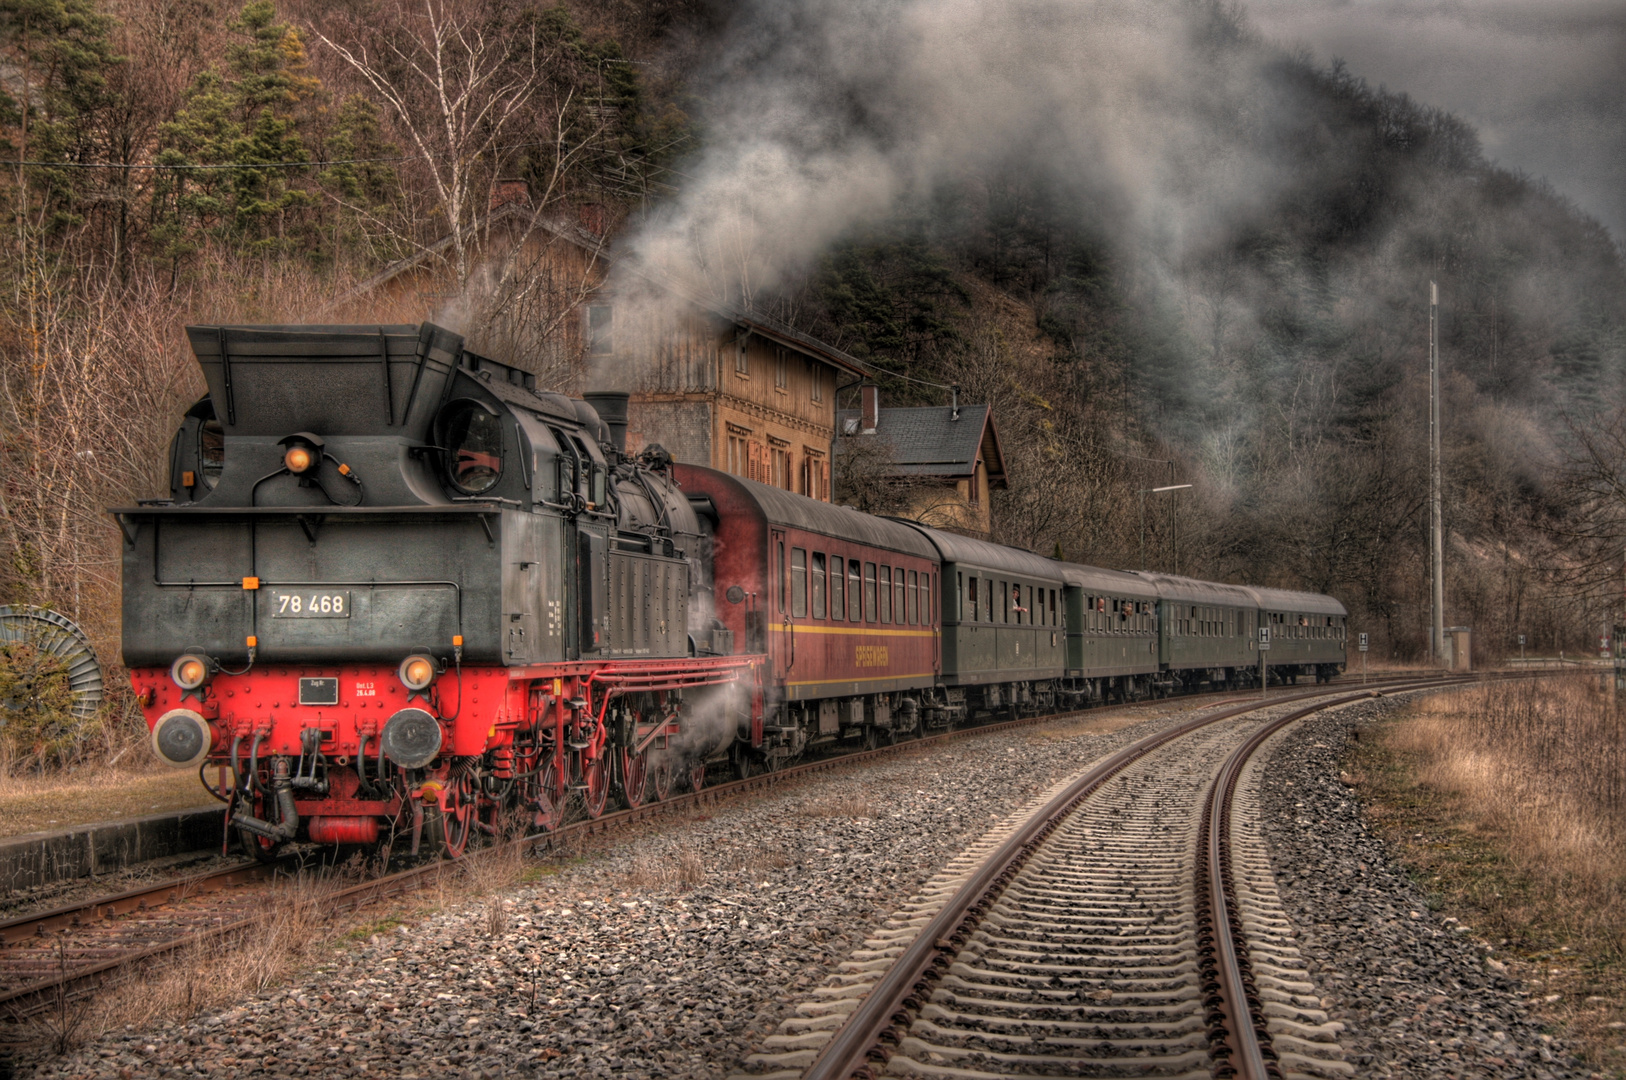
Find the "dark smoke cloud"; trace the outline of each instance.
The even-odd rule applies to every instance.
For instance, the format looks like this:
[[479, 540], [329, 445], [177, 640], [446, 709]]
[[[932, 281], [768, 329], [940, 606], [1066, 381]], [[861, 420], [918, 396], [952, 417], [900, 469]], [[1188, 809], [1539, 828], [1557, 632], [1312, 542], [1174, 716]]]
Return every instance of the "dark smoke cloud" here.
[[1251, 0], [1248, 14], [1264, 34], [1281, 42], [1306, 46], [1323, 63], [1341, 57], [1355, 74], [1463, 116], [1479, 130], [1487, 156], [1504, 166], [1549, 180], [1556, 189], [1607, 226], [1618, 244], [1626, 241], [1626, 3], [1621, 0]]

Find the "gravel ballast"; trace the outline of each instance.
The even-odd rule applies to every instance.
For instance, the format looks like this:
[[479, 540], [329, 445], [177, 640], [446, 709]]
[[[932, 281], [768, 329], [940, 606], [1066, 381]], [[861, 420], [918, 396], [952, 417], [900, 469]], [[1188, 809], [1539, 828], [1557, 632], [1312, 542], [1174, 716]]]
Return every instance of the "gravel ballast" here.
[[108, 1035], [67, 1056], [22, 1067], [19, 1074], [51, 1077], [248, 1076], [721, 1077], [735, 1070], [803, 995], [861, 943], [868, 932], [958, 852], [1032, 795], [1157, 727], [1191, 715], [1177, 706], [1155, 719], [1096, 717], [986, 735], [825, 774], [657, 831], [568, 863], [547, 865], [538, 881], [449, 907], [419, 922], [375, 935], [287, 986], [190, 1021]]
[[1501, 974], [1492, 949], [1455, 921], [1430, 912], [1424, 895], [1365, 821], [1357, 792], [1342, 784], [1338, 767], [1353, 728], [1379, 720], [1405, 705], [1407, 696], [1360, 704], [1308, 718], [1281, 737], [1264, 771], [1263, 818], [1281, 895], [1300, 936], [1300, 945], [1330, 1016], [1348, 1026], [1340, 1039], [1360, 1076], [1382, 1078], [1464, 1077], [1531, 1078], [1587, 1077], [1592, 1074], [1543, 1031], [1518, 984]]
[[[1131, 740], [1191, 714], [1189, 706], [1156, 719], [1087, 719], [987, 735], [817, 776], [752, 800], [729, 804], [576, 859], [539, 864], [536, 881], [451, 903], [436, 914], [361, 941], [289, 984], [193, 1020], [109, 1034], [65, 1056], [18, 1066], [22, 1077], [222, 1076], [725, 1077], [906, 898], [1016, 806]], [[1348, 1026], [1339, 1038], [1361, 1077], [1583, 1077], [1589, 1074], [1543, 1034], [1518, 987], [1488, 964], [1483, 945], [1429, 911], [1421, 894], [1364, 824], [1356, 794], [1339, 782], [1339, 760], [1351, 727], [1398, 706], [1389, 698], [1306, 720], [1278, 740], [1264, 774], [1264, 825], [1282, 896], [1329, 1014]]]

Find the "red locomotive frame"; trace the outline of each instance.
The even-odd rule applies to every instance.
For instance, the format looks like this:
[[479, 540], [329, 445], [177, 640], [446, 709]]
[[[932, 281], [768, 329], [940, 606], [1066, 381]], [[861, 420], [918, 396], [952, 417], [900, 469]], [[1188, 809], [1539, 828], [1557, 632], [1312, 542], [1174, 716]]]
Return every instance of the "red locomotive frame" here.
[[[676, 694], [746, 681], [753, 741], [762, 741], [762, 656], [738, 656], [570, 662], [525, 667], [465, 666], [444, 672], [424, 692], [409, 691], [388, 664], [314, 665], [271, 663], [238, 675], [221, 673], [199, 691], [182, 691], [163, 668], [134, 668], [130, 678], [150, 728], [171, 709], [192, 708], [209, 724], [215, 749], [199, 770], [219, 769], [221, 774], [211, 790], [229, 804], [237, 797], [227, 766], [252, 780], [255, 817], [265, 817], [270, 783], [268, 764], [272, 756], [301, 757], [303, 733], [314, 728], [322, 733], [315, 750], [341, 767], [325, 771], [322, 789], [294, 796], [294, 806], [315, 842], [372, 844], [380, 839], [381, 821], [410, 836], [413, 853], [421, 845], [425, 803], [439, 806], [448, 853], [460, 856], [475, 831], [497, 833], [505, 807], [516, 801], [532, 827], [552, 828], [560, 824], [572, 788], [580, 789], [589, 816], [603, 814], [611, 787], [618, 783], [630, 804], [665, 798], [675, 781], [703, 784], [705, 762], [680, 758], [673, 741], [682, 734]], [[416, 702], [428, 708], [447, 733], [439, 755], [408, 784], [406, 771], [391, 767], [387, 777], [367, 770], [386, 720]], [[299, 706], [299, 681], [305, 678], [337, 678], [339, 703], [329, 706]], [[517, 801], [489, 789], [490, 783], [517, 785]], [[486, 759], [495, 766], [481, 775], [467, 764]]]

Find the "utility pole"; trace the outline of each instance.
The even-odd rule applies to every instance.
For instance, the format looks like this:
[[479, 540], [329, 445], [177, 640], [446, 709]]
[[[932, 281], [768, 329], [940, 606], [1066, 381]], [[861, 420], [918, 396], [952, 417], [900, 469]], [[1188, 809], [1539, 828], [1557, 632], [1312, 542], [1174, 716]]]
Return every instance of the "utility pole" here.
[[1437, 282], [1430, 281], [1429, 334], [1430, 410], [1430, 510], [1432, 569], [1432, 608], [1431, 657], [1437, 663], [1444, 661], [1443, 556], [1441, 472], [1441, 457], [1438, 298]]

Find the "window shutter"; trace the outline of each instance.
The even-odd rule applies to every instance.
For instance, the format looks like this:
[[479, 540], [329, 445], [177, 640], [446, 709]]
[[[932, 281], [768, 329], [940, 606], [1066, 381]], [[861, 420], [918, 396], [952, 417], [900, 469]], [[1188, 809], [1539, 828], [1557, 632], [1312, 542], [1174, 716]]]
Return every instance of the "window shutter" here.
[[762, 445], [754, 440], [749, 443], [748, 458], [748, 479], [755, 481], [760, 481], [762, 472]]

